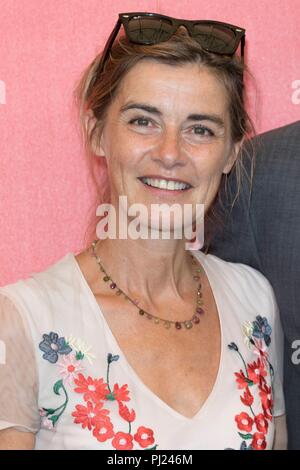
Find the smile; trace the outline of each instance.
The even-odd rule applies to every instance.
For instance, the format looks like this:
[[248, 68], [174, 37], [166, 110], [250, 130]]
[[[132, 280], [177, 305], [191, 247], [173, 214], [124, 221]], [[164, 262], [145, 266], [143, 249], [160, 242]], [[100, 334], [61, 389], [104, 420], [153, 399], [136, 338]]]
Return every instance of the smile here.
[[191, 188], [192, 186], [189, 184], [184, 182], [172, 180], [160, 179], [154, 178], [142, 177], [140, 178], [139, 178], [143, 183], [149, 186], [165, 190], [173, 191], [177, 190], [186, 190]]

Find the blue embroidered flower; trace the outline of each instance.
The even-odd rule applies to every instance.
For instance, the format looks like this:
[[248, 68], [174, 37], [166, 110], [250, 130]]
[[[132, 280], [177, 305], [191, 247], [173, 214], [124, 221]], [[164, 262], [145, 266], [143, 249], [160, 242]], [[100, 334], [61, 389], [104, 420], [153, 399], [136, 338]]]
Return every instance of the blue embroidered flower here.
[[269, 346], [271, 342], [271, 335], [272, 329], [267, 320], [264, 316], [263, 318], [260, 316], [256, 316], [256, 320], [253, 323], [253, 336], [257, 338], [263, 338], [266, 344], [266, 346]]
[[59, 337], [57, 333], [51, 332], [48, 334], [43, 334], [43, 341], [39, 345], [39, 349], [44, 352], [43, 358], [47, 360], [51, 363], [56, 363], [58, 359], [58, 354], [68, 354], [73, 350], [66, 342], [64, 337]]
[[[242, 441], [241, 446], [240, 444], [240, 449], [238, 450], [253, 450], [253, 447], [252, 449], [251, 444], [247, 447], [246, 441]], [[231, 448], [226, 448], [223, 450], [235, 450], [237, 449]]]
[[113, 355], [110, 353], [108, 353], [107, 358], [107, 360], [108, 364], [109, 364], [114, 361], [117, 361], [119, 359], [119, 355]]
[[242, 441], [240, 448], [240, 450], [253, 450], [252, 445], [251, 447], [251, 443], [247, 448], [247, 445], [245, 441]]
[[233, 342], [229, 344], [228, 347], [231, 351], [232, 350], [238, 351], [238, 349], [237, 345]]

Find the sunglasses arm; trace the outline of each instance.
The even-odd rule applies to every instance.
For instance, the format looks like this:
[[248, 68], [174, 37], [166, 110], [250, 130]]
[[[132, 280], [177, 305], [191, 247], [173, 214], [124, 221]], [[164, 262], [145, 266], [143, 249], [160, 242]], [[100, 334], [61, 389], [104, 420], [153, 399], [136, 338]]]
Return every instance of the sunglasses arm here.
[[242, 65], [244, 65], [244, 57], [245, 41], [245, 35], [243, 35], [241, 39], [241, 57]]
[[103, 51], [101, 60], [99, 64], [97, 72], [97, 77], [102, 71], [105, 63], [108, 57], [110, 50], [115, 39], [118, 33], [122, 23], [120, 19], [118, 19], [113, 30], [112, 31], [106, 43]]

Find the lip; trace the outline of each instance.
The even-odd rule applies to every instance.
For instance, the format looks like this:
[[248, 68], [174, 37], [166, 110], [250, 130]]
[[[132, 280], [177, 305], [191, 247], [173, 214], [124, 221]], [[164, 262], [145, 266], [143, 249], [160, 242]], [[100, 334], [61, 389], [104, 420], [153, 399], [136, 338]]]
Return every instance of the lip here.
[[172, 181], [187, 184], [193, 187], [191, 183], [182, 179], [168, 177], [161, 175], [144, 175], [140, 177], [137, 178], [141, 180], [141, 178], [159, 179], [160, 180], [162, 179], [168, 181]]

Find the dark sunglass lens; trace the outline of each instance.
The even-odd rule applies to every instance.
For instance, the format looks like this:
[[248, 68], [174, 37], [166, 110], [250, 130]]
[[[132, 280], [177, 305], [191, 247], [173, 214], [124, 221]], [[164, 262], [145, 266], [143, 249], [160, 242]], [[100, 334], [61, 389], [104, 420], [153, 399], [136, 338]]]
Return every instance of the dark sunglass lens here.
[[135, 17], [130, 19], [128, 25], [128, 32], [131, 41], [142, 44], [153, 44], [161, 42], [168, 40], [171, 36], [173, 32], [172, 22], [165, 19], [146, 17]]
[[226, 53], [230, 54], [234, 52], [236, 41], [236, 35], [234, 31], [228, 28], [219, 25], [200, 23], [193, 25], [194, 38], [206, 49], [212, 52], [221, 53], [226, 54]]

